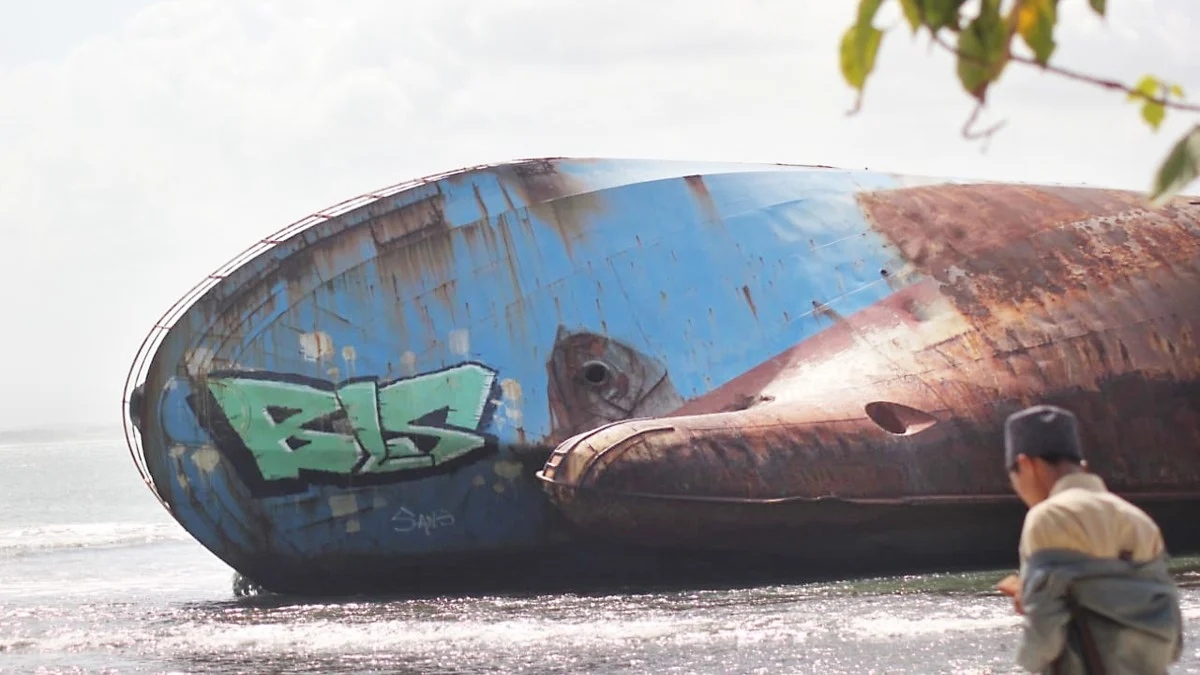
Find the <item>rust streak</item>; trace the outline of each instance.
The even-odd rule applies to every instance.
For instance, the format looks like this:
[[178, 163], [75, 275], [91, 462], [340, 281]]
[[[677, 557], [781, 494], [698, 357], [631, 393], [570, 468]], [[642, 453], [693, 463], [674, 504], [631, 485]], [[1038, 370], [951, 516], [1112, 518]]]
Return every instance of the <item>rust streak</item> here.
[[748, 285], [743, 285], [741, 291], [755, 319], [758, 318], [756, 306], [750, 292]]
[[719, 212], [702, 176], [698, 175], [691, 175], [684, 177], [685, 183], [709, 224], [715, 225], [721, 223], [721, 218]]
[[481, 194], [478, 184], [472, 182], [472, 188], [475, 198], [475, 199], [480, 211], [480, 220], [487, 221], [491, 219], [485, 202]]
[[503, 181], [498, 181], [498, 184], [507, 207], [508, 211], [517, 211], [516, 207]]

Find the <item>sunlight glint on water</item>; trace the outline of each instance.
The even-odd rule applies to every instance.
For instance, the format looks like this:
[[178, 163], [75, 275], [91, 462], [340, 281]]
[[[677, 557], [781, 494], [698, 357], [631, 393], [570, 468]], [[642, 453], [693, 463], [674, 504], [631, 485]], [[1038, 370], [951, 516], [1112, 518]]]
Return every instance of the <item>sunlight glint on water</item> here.
[[[938, 575], [737, 590], [590, 596], [564, 595], [450, 598], [416, 601], [293, 602], [276, 598], [233, 599], [230, 569], [197, 544], [171, 520], [140, 481], [121, 443], [0, 448], [8, 469], [0, 474], [0, 672], [117, 670], [123, 672], [246, 672], [557, 673], [561, 672], [920, 673], [1010, 673], [1018, 621], [1007, 601], [986, 591], [996, 574]], [[1200, 593], [1188, 589], [1184, 606], [1190, 637], [1200, 625]], [[1200, 672], [1200, 645], [1189, 639], [1184, 661], [1174, 673]]]

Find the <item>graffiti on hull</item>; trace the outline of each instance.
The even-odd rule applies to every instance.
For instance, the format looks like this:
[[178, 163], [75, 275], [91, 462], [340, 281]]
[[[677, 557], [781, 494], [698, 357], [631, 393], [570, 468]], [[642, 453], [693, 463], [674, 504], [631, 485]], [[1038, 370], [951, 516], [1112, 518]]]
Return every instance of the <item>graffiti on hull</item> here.
[[215, 371], [209, 374], [202, 389], [203, 405], [193, 396], [190, 403], [199, 420], [256, 495], [281, 494], [303, 490], [310, 484], [365, 485], [409, 479], [441, 472], [495, 446], [494, 440], [484, 432], [499, 397], [496, 371], [482, 364], [469, 362], [440, 371], [384, 382], [374, 377], [353, 378], [338, 383], [300, 376], [252, 371]]

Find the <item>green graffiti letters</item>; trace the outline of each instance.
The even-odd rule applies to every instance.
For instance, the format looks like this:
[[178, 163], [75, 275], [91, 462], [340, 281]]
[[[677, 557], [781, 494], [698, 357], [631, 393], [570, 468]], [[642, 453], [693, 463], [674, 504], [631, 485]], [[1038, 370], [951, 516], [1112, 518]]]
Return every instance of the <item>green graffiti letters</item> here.
[[347, 381], [339, 384], [290, 376], [265, 376], [259, 372], [211, 373], [206, 385], [230, 430], [249, 451], [264, 481], [296, 480], [302, 471], [351, 476], [387, 475], [436, 467], [485, 446], [485, 438], [479, 432], [495, 386], [497, 372], [478, 363], [465, 363], [449, 369], [383, 384], [372, 378]]
[[264, 479], [273, 480], [298, 477], [298, 469], [310, 469], [349, 474], [359, 462], [359, 450], [353, 436], [335, 431], [330, 425], [319, 427], [314, 422], [332, 417], [340, 409], [337, 393], [297, 383], [235, 377], [209, 379], [208, 387], [232, 428], [236, 431], [257, 462]]

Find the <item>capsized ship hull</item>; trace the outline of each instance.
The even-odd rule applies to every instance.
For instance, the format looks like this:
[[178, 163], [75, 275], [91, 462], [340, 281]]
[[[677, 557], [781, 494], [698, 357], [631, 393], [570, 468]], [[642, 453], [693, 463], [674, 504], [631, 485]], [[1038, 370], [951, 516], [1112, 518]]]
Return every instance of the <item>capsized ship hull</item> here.
[[152, 489], [190, 534], [241, 573], [270, 590], [305, 593], [518, 585], [537, 587], [894, 571], [1013, 563], [1023, 508], [1012, 495], [1001, 463], [1003, 417], [1030, 402], [1054, 401], [1080, 414], [1091, 464], [1117, 490], [1151, 509], [1176, 553], [1200, 546], [1191, 515], [1200, 500], [1200, 347], [1200, 206], [1183, 199], [1152, 211], [1133, 193], [1096, 189], [961, 182], [819, 167], [622, 160], [540, 159], [468, 169], [390, 188], [320, 213], [258, 243], [170, 310], [140, 350], [125, 390], [131, 448]]

